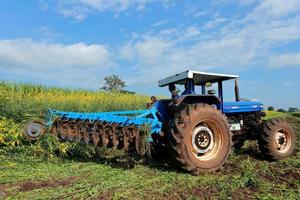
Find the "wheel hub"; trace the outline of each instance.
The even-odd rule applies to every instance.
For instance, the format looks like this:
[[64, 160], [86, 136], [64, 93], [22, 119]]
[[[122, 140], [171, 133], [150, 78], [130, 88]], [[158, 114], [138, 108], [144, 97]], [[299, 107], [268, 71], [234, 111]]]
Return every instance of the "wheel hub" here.
[[214, 144], [214, 140], [212, 132], [208, 127], [203, 126], [199, 126], [193, 131], [192, 140], [192, 144], [195, 151], [199, 154], [203, 154], [207, 152], [212, 149]]
[[44, 131], [43, 124], [42, 124], [38, 122], [31, 122], [27, 125], [25, 133], [29, 138], [34, 139], [35, 139], [42, 135]]
[[281, 151], [285, 149], [287, 145], [287, 139], [285, 134], [281, 132], [276, 132], [275, 137], [275, 142], [277, 150]]

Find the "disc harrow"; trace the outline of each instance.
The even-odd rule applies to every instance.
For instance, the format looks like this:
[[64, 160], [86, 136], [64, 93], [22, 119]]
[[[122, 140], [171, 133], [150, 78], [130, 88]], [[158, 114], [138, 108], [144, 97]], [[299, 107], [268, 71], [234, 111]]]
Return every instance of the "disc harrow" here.
[[[88, 113], [65, 112], [53, 110], [48, 110], [45, 120], [45, 124], [50, 133], [65, 141], [75, 142], [79, 142], [83, 144], [92, 144], [99, 147], [114, 148], [120, 150], [131, 151], [129, 152], [135, 151], [142, 155], [147, 151], [145, 150], [147, 142], [151, 142], [152, 139], [151, 134], [159, 134], [161, 129], [162, 124], [157, 117], [157, 109], [154, 107], [149, 110], [124, 111], [114, 112]], [[34, 131], [37, 132], [34, 130], [27, 131], [27, 135]], [[31, 139], [37, 139], [42, 133]], [[30, 123], [30, 128], [33, 123], [40, 123], [36, 121]]]

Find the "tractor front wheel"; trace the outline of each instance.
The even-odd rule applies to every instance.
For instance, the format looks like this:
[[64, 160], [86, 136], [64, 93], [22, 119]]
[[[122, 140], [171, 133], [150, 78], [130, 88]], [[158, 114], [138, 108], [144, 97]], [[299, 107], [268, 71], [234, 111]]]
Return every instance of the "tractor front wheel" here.
[[196, 175], [202, 172], [210, 172], [218, 170], [226, 161], [231, 149], [231, 133], [226, 119], [222, 114], [222, 113], [213, 107], [207, 104], [192, 104], [194, 105], [189, 105], [175, 113], [175, 116], [172, 122], [170, 133], [170, 149], [175, 158], [184, 169], [191, 172]]
[[275, 118], [264, 122], [262, 126], [262, 131], [261, 136], [259, 139], [259, 148], [262, 154], [269, 160], [278, 160], [283, 159], [289, 156], [293, 153], [295, 146], [295, 133], [293, 129], [287, 122], [282, 119], [278, 118]]

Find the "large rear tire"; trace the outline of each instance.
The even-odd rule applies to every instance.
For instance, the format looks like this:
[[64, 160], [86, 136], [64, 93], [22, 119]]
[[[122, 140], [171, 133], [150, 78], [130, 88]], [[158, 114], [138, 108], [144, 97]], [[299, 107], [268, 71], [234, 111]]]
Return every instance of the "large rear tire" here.
[[274, 118], [263, 123], [261, 136], [259, 139], [259, 148], [262, 154], [269, 160], [278, 160], [286, 158], [292, 154], [294, 150], [295, 146], [295, 142], [296, 138], [294, 129], [285, 121], [282, 119], [278, 118]]
[[231, 133], [226, 119], [220, 111], [207, 104], [195, 104], [191, 105], [188, 105], [176, 113], [170, 128], [169, 140], [171, 152], [175, 159], [182, 167], [184, 169], [196, 175], [197, 175], [203, 172], [212, 172], [218, 170], [226, 161], [231, 150]]

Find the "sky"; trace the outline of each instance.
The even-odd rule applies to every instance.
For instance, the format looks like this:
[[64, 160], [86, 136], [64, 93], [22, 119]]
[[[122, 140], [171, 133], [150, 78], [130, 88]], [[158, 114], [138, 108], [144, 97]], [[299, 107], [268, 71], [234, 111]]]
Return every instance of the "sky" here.
[[[261, 101], [267, 106], [272, 105], [277, 108], [300, 107], [300, 0], [180, 0], [59, 0], [0, 0], [0, 80], [18, 82], [31, 83], [68, 88], [76, 88], [96, 90], [102, 86], [104, 77], [113, 73], [117, 74], [126, 81], [127, 89], [141, 94], [156, 95], [168, 95], [168, 88], [158, 88], [158, 80], [188, 69], [200, 71], [231, 74], [239, 74], [240, 92], [242, 97], [252, 100]], [[224, 85], [225, 100], [233, 101], [233, 81]]]

